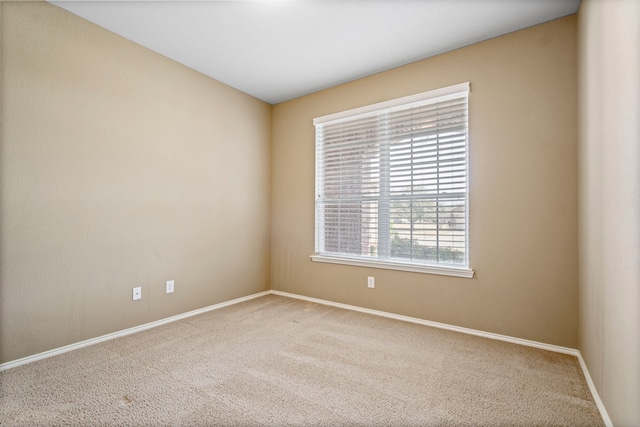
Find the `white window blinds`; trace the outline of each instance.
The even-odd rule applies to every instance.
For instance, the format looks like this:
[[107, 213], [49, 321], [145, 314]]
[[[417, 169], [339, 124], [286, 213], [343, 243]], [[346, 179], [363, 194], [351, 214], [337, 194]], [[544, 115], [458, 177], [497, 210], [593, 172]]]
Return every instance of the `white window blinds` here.
[[465, 83], [442, 89], [315, 119], [316, 135], [316, 254], [350, 259], [383, 261], [387, 263], [462, 268], [468, 268], [468, 181], [467, 176], [468, 102], [469, 84]]

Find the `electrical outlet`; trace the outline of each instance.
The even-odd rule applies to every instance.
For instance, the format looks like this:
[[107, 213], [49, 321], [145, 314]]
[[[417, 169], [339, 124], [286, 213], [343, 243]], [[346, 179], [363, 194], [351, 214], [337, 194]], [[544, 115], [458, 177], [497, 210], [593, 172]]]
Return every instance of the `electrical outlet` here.
[[375, 288], [375, 278], [369, 275], [367, 285], [368, 283], [368, 288]]
[[133, 290], [133, 299], [134, 301], [142, 299], [141, 298], [141, 287], [134, 287]]
[[170, 281], [166, 281], [166, 287], [165, 289], [167, 294], [175, 292], [174, 291], [174, 280], [168, 280]]

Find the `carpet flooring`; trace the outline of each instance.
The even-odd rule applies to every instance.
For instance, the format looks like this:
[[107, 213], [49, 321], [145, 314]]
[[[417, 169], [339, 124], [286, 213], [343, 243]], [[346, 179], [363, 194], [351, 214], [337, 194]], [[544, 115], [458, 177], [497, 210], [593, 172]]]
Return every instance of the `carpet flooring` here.
[[0, 426], [65, 425], [98, 426], [446, 426], [604, 426], [575, 357], [273, 295], [269, 295], [0, 372]]

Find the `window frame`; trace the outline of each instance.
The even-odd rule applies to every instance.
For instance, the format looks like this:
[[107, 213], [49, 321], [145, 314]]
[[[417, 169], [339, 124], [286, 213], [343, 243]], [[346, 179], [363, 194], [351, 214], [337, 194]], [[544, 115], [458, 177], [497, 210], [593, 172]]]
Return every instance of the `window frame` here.
[[[319, 235], [322, 235], [324, 227], [324, 209], [319, 209], [318, 205], [319, 201], [316, 197], [314, 211], [315, 223], [314, 230], [315, 252], [310, 258], [314, 261], [319, 262], [340, 264], [396, 270], [470, 278], [474, 277], [474, 271], [470, 268], [469, 247], [469, 147], [468, 115], [470, 84], [467, 82], [430, 91], [328, 115], [316, 118], [313, 122], [316, 129], [316, 136], [315, 151], [316, 155], [315, 170], [315, 192], [317, 198], [319, 193], [319, 165], [317, 160], [318, 152], [318, 125], [331, 122], [346, 121], [355, 117], [373, 114], [395, 108], [403, 108], [411, 104], [435, 102], [439, 99], [464, 95], [466, 99], [465, 158], [465, 226], [465, 265], [459, 265], [436, 263], [420, 263], [387, 258], [380, 259], [364, 256], [326, 252], [322, 250]], [[391, 232], [391, 224], [388, 231]]]

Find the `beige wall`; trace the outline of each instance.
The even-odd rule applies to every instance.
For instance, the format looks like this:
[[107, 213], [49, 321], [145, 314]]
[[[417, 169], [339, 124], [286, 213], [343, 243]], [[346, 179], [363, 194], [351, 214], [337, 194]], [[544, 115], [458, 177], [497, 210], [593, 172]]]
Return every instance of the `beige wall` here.
[[[271, 282], [274, 289], [476, 329], [575, 348], [578, 344], [577, 255], [576, 16], [571, 16], [273, 106], [272, 130], [272, 263]], [[470, 81], [470, 234], [471, 266], [476, 272], [475, 279], [467, 279], [311, 262], [314, 247], [314, 117], [450, 85]], [[376, 276], [376, 289], [367, 289], [367, 275]]]
[[603, 1], [583, 0], [579, 11], [580, 135], [580, 348], [594, 382], [615, 426], [637, 426], [640, 422], [640, 51], [640, 3], [636, 0], [617, 0]]
[[[580, 62], [576, 61], [576, 16], [568, 17], [392, 70], [271, 107], [48, 4], [2, 2], [0, 196], [0, 363], [260, 291], [275, 289], [569, 347], [579, 345], [600, 394], [616, 426], [633, 425], [640, 417], [640, 268], [640, 152], [640, 60], [637, 45], [640, 8], [634, 0], [599, 1], [583, 0], [579, 15]], [[470, 279], [313, 263], [314, 117], [466, 81], [470, 81], [471, 264], [477, 275]], [[580, 70], [580, 312], [578, 316], [576, 74]], [[131, 287], [143, 286], [143, 300], [131, 302]], [[164, 295], [164, 281], [176, 279], [176, 293]], [[376, 276], [376, 290], [366, 289], [366, 276]]]
[[[583, 0], [579, 14], [579, 63], [576, 58], [576, 16], [568, 17], [392, 70], [271, 107], [48, 4], [2, 2], [0, 196], [0, 363], [267, 289], [275, 289], [569, 347], [579, 347], [615, 426], [635, 425], [640, 418], [640, 268], [640, 52], [637, 47], [640, 4], [633, 0]], [[313, 253], [314, 117], [466, 81], [470, 81], [471, 264], [477, 275], [470, 279], [315, 263], [308, 258]], [[580, 289], [578, 293], [578, 159], [580, 168]], [[576, 75], [579, 71], [580, 127], [576, 122]], [[143, 286], [143, 300], [131, 302], [131, 287]], [[164, 281], [176, 279], [176, 293], [164, 295]], [[376, 290], [366, 289], [366, 276], [376, 276]], [[576, 154], [576, 128], [580, 133], [579, 158]]]
[[[239, 92], [46, 3], [2, 3], [2, 89], [1, 204], [0, 363], [238, 297], [269, 289], [270, 106]], [[143, 286], [142, 301], [132, 302], [132, 287]], [[164, 282], [175, 279], [175, 294], [165, 295]]]

